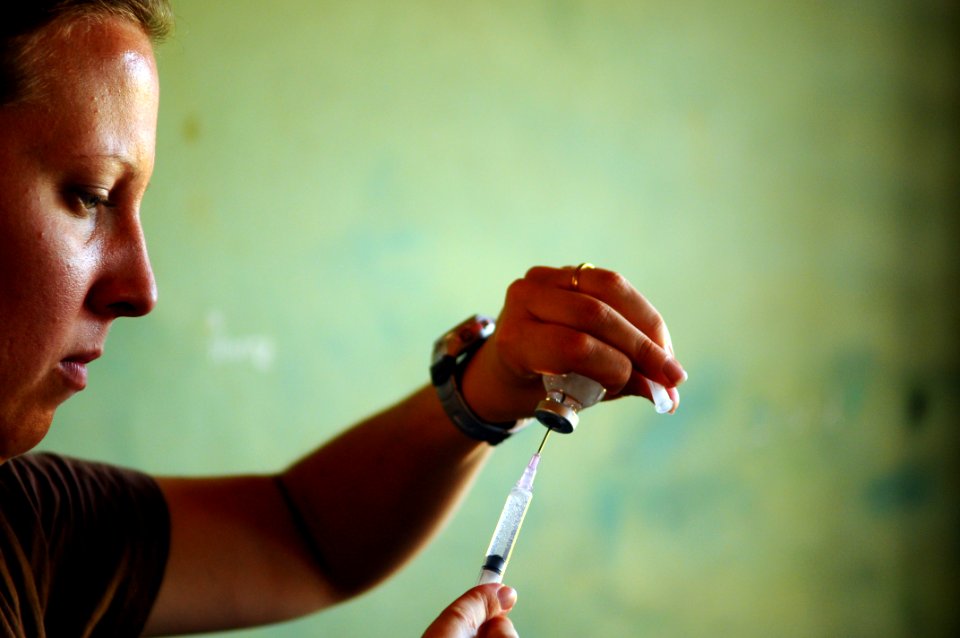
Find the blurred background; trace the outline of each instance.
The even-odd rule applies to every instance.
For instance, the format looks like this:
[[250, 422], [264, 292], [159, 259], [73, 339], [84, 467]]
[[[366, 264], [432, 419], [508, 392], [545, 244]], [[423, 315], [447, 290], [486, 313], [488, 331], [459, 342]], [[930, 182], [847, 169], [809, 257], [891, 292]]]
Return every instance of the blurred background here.
[[[161, 301], [150, 317], [116, 324], [106, 358], [92, 367], [91, 388], [61, 410], [44, 447], [164, 473], [275, 471], [336, 432], [425, 384], [432, 341], [474, 311], [497, 313], [507, 285], [533, 264], [572, 265], [585, 261], [624, 272], [668, 319], [679, 358], [690, 373], [678, 414], [659, 417], [645, 400], [623, 400], [589, 409], [575, 434], [550, 440], [507, 580], [521, 592], [513, 617], [523, 636], [796, 637], [957, 635], [960, 567], [958, 289], [958, 7], [947, 0], [844, 2], [525, 0], [457, 3], [433, 1], [175, 0], [178, 31], [158, 52], [163, 88], [156, 171], [143, 215]], [[538, 425], [500, 447], [458, 514], [431, 546], [397, 577], [360, 599], [306, 620], [230, 636], [418, 636], [442, 608], [472, 584], [504, 498], [541, 437]]]

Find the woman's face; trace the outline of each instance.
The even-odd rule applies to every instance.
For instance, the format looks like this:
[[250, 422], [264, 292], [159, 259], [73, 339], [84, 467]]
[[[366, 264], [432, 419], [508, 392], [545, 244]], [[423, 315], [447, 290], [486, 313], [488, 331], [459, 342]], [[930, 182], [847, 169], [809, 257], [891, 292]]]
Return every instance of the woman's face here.
[[124, 20], [111, 18], [78, 24], [67, 34], [48, 28], [40, 36], [40, 49], [48, 53], [27, 68], [31, 74], [46, 80], [40, 93], [28, 102], [0, 107], [0, 462], [30, 449], [47, 433], [56, 407], [87, 384], [87, 364], [101, 355], [110, 325], [117, 316], [138, 316], [151, 311], [157, 297], [139, 217], [140, 203], [153, 169], [158, 98], [158, 79], [150, 41], [138, 27]]

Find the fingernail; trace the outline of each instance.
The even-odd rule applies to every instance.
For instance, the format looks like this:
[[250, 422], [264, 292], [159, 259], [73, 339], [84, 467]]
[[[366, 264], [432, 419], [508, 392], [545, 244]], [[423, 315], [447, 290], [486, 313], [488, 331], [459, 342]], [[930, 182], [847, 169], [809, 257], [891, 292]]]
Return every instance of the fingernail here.
[[688, 379], [688, 375], [681, 365], [674, 358], [668, 358], [663, 365], [662, 370], [663, 373], [673, 386], [680, 385]]
[[680, 398], [679, 391], [675, 388], [669, 388], [668, 392], [673, 403], [672, 410], [671, 408], [670, 414], [674, 414], [679, 406]]
[[503, 586], [496, 592], [502, 609], [505, 611], [510, 610], [515, 605], [517, 598], [517, 591], [508, 586]]

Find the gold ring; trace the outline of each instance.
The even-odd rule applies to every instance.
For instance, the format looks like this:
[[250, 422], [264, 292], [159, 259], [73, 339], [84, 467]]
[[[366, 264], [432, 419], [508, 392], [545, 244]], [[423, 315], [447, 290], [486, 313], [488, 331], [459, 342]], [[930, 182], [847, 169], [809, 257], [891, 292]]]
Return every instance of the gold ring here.
[[579, 290], [580, 278], [582, 271], [595, 268], [592, 263], [584, 262], [577, 266], [574, 270], [571, 277], [571, 286], [574, 291]]

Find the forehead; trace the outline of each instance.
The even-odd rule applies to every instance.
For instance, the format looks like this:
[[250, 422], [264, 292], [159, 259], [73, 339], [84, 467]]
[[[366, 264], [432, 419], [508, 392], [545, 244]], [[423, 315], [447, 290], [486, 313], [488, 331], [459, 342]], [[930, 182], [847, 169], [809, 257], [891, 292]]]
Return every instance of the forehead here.
[[32, 101], [36, 107], [55, 99], [77, 95], [78, 89], [88, 97], [115, 94], [119, 88], [139, 92], [156, 92], [156, 67], [150, 40], [138, 25], [122, 18], [107, 16], [89, 16], [74, 19], [62, 18], [38, 32], [29, 43], [23, 71], [41, 87], [37, 98]]
[[159, 89], [155, 62], [149, 38], [136, 24], [120, 18], [98, 17], [55, 22], [37, 33], [26, 52], [24, 70], [36, 87], [24, 101], [0, 109], [0, 134], [9, 142], [22, 141], [24, 150], [43, 155], [65, 154], [130, 155], [132, 161], [152, 163]]

